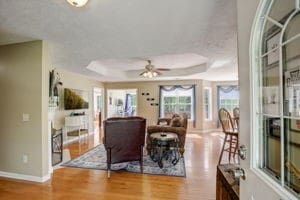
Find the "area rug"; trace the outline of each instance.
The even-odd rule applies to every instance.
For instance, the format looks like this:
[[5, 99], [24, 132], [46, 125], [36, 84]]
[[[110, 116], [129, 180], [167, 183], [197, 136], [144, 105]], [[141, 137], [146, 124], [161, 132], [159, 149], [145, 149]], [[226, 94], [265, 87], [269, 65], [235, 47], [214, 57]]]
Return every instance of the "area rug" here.
[[[97, 146], [81, 155], [61, 165], [67, 167], [83, 168], [101, 170], [107, 170], [106, 157], [106, 152], [103, 144]], [[164, 160], [164, 166], [161, 170], [156, 162], [152, 161], [149, 155], [145, 155], [143, 159], [143, 172], [147, 174], [151, 174], [162, 175], [172, 176], [185, 177], [186, 175], [185, 168], [184, 157], [180, 158], [177, 164], [174, 166], [170, 161]], [[139, 161], [130, 162], [114, 164], [111, 167], [113, 171], [121, 170], [125, 170], [129, 172], [140, 173], [140, 165]]]

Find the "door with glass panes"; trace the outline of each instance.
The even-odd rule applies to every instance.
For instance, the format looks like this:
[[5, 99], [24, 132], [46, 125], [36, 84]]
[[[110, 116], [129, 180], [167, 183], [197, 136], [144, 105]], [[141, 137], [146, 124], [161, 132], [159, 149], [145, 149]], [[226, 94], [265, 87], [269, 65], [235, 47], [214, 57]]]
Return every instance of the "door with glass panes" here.
[[[241, 199], [300, 199], [300, 5], [299, 0], [256, 0], [242, 4], [238, 1], [239, 39], [239, 65], [241, 122], [240, 125], [240, 143], [247, 145], [249, 158], [241, 163], [242, 167], [246, 170], [246, 180], [241, 182]], [[250, 63], [249, 76], [246, 72], [245, 68], [247, 63], [246, 54], [246, 49], [241, 39], [247, 39], [248, 35], [251, 41], [249, 46], [248, 53], [250, 51]], [[253, 20], [252, 34], [243, 33], [241, 27], [245, 27], [251, 23], [251, 16]], [[248, 87], [245, 78], [250, 77], [251, 86]], [[258, 4], [258, 8], [255, 16], [255, 8]], [[248, 107], [249, 114], [246, 112]], [[243, 56], [245, 52], [245, 59]], [[246, 104], [249, 103], [250, 107]]]

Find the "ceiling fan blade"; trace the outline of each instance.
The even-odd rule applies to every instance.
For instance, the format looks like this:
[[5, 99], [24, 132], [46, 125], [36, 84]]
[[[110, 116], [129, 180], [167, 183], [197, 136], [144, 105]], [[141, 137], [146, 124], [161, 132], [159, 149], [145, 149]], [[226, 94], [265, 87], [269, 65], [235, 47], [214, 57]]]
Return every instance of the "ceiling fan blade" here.
[[162, 73], [157, 70], [154, 70], [152, 71], [157, 73], [157, 75], [162, 75]]
[[146, 71], [143, 71], [143, 72], [139, 74], [139, 76], [143, 76], [144, 73], [146, 73]]
[[129, 58], [131, 59], [139, 61], [146, 61], [146, 63], [148, 59], [149, 60], [148, 58], [144, 57], [131, 57], [133, 58]]
[[170, 71], [172, 69], [166, 68], [155, 68], [156, 70], [163, 71]]

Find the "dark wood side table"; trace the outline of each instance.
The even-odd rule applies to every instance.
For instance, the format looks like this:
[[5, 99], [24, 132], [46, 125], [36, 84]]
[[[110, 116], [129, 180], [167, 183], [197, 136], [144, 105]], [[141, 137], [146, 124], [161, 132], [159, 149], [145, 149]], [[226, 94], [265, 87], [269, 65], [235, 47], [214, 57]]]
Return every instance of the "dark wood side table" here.
[[237, 166], [231, 164], [227, 164], [225, 165], [218, 165], [217, 167], [217, 171], [216, 190], [216, 200], [239, 200], [239, 180], [235, 180], [231, 174], [230, 175], [229, 170], [237, 168]]
[[174, 166], [175, 165], [176, 165], [179, 160], [179, 140], [177, 134], [168, 132], [164, 133], [165, 132], [157, 132], [159, 133], [154, 133], [150, 135], [151, 145], [150, 156], [153, 161], [158, 163], [159, 167], [163, 169], [163, 159], [170, 160]]

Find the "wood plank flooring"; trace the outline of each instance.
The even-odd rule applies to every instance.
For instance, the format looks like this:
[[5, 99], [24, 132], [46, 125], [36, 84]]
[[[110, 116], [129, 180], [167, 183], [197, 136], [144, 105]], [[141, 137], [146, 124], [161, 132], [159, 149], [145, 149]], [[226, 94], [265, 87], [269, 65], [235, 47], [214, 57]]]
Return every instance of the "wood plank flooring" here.
[[[215, 199], [215, 190], [216, 168], [217, 163], [222, 141], [221, 133], [208, 133], [204, 134], [188, 134], [186, 142], [185, 162], [187, 178], [130, 173], [124, 172], [112, 172], [110, 180], [106, 176], [107, 171], [70, 168], [64, 168], [56, 169], [52, 175], [52, 179], [44, 183], [36, 183], [3, 178], [0, 178], [0, 199], [7, 200], [33, 200], [102, 200], [136, 200], [154, 200], [173, 199], [210, 200]], [[71, 144], [66, 147], [70, 150], [71, 157], [75, 157], [99, 143], [99, 137], [96, 133], [95, 136], [84, 142]]]

